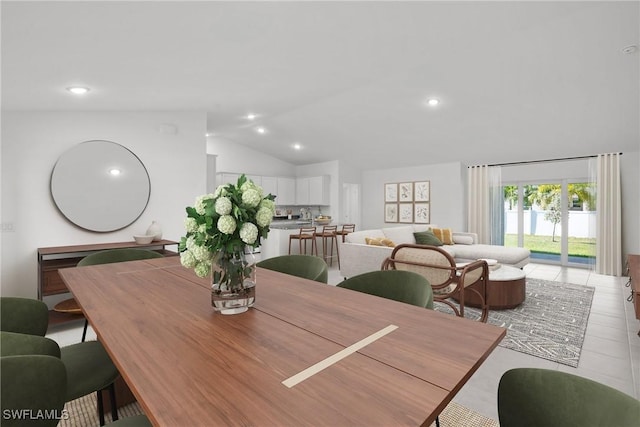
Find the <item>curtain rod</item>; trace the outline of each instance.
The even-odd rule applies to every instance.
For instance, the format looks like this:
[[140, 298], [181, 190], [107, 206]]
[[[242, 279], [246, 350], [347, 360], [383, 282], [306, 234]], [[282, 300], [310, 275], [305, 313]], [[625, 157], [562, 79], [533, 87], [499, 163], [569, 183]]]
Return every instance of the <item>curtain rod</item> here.
[[[536, 160], [516, 162], [502, 163], [490, 164], [486, 166], [495, 166], [505, 166], [525, 164], [529, 164], [547, 162], [574, 160], [593, 158], [597, 157], [597, 155], [589, 155], [587, 156], [583, 156], [571, 157], [551, 159], [541, 160]], [[623, 153], [619, 151], [618, 155], [623, 155]]]

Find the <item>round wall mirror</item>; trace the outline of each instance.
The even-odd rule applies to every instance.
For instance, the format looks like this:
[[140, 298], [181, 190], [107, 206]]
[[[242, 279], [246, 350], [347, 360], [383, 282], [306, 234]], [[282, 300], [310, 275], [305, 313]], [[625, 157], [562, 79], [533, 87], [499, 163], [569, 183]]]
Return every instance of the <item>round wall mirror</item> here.
[[51, 177], [51, 194], [58, 209], [68, 220], [80, 227], [91, 231], [104, 232], [114, 231], [126, 227], [135, 221], [146, 208], [150, 195], [150, 180], [145, 166], [135, 154], [125, 147], [112, 141], [94, 140], [81, 143], [62, 154], [54, 166]]

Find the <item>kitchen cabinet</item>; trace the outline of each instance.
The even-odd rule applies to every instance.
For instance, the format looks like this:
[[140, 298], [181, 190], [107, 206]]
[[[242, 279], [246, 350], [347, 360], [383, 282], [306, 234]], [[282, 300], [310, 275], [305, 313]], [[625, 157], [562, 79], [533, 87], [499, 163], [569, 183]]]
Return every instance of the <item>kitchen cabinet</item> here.
[[296, 205], [314, 205], [325, 206], [330, 205], [329, 189], [330, 176], [326, 175], [320, 176], [296, 178]]
[[[275, 177], [271, 177], [263, 176], [262, 179], [262, 183], [261, 185], [263, 189], [263, 191], [265, 195], [272, 194], [276, 196], [278, 196], [278, 185], [277, 178]], [[276, 198], [276, 203], [278, 202], [278, 198]]]
[[295, 178], [281, 177], [277, 177], [277, 192], [276, 205], [280, 206], [289, 205], [296, 205], [296, 182]]
[[236, 185], [237, 181], [241, 174], [233, 173], [228, 173], [224, 172], [226, 173], [221, 173], [217, 174], [217, 186], [230, 183]]

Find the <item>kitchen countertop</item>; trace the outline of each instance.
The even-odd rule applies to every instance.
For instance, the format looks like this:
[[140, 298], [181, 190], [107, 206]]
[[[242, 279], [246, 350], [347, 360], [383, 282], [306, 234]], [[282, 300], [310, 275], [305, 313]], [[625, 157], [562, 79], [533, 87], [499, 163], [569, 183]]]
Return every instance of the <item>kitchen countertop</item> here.
[[312, 226], [312, 220], [275, 220], [270, 225], [270, 229], [278, 229], [283, 230], [298, 229], [304, 226]]

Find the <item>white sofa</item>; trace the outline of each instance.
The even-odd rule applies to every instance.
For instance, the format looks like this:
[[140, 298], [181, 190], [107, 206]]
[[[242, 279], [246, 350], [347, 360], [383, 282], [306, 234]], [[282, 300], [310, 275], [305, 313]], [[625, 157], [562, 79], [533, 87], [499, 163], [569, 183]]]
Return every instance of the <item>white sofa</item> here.
[[[392, 247], [369, 245], [365, 243], [365, 238], [387, 238], [397, 245], [405, 243], [416, 243], [413, 233], [439, 227], [433, 224], [408, 225], [358, 231], [350, 233], [346, 236], [343, 244], [339, 238], [340, 264], [341, 276], [350, 277], [367, 272], [379, 270], [384, 259], [391, 255]], [[478, 244], [477, 234], [473, 233], [459, 232], [452, 232], [454, 244], [440, 246], [452, 255], [457, 262], [468, 262], [483, 258], [495, 259], [501, 264], [521, 268], [528, 264], [530, 260], [530, 251], [524, 248], [499, 246], [495, 245]]]

